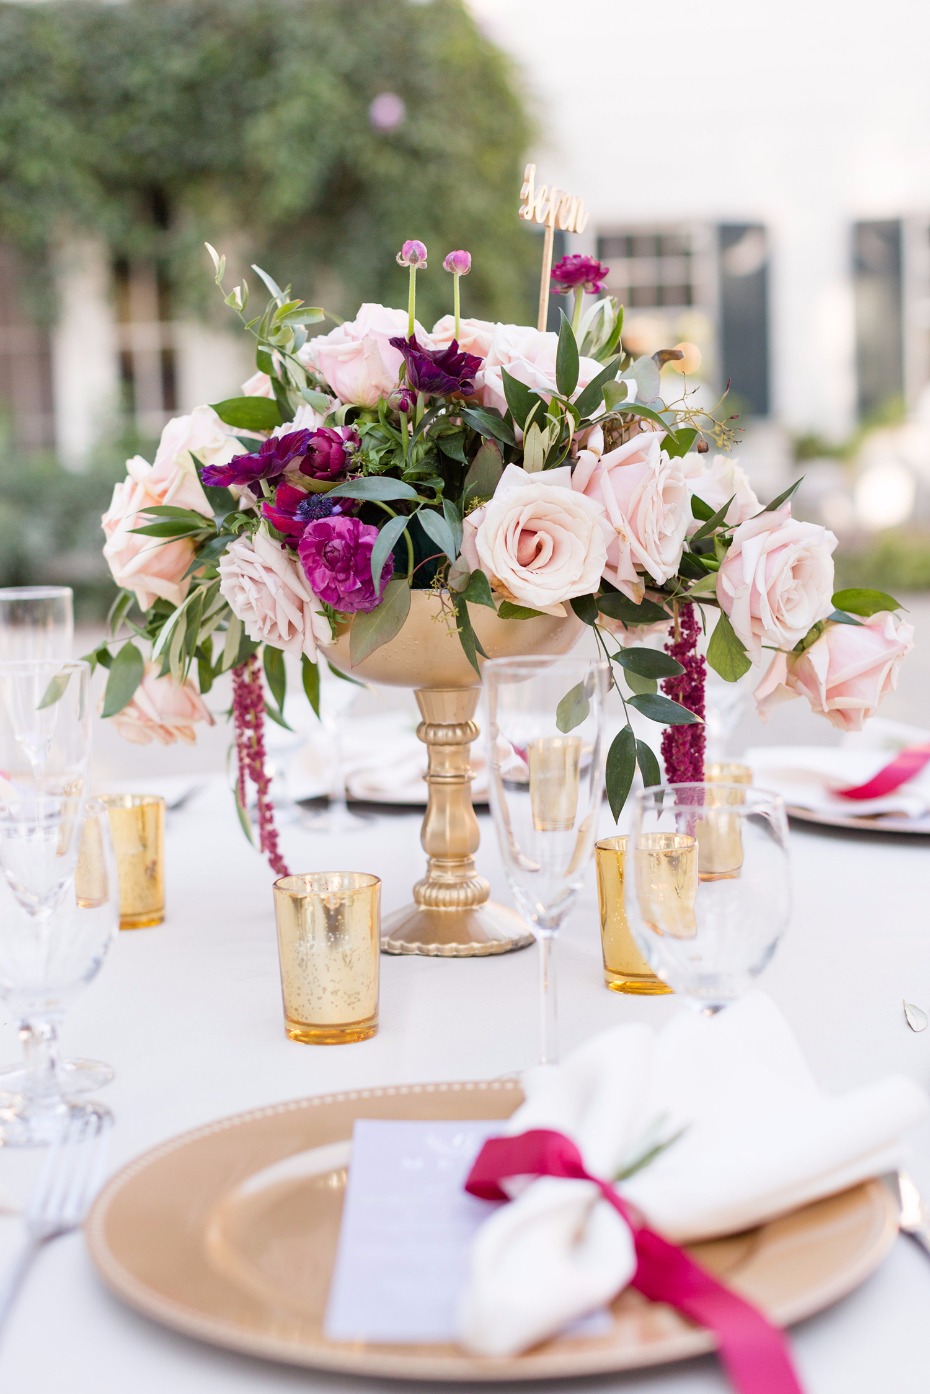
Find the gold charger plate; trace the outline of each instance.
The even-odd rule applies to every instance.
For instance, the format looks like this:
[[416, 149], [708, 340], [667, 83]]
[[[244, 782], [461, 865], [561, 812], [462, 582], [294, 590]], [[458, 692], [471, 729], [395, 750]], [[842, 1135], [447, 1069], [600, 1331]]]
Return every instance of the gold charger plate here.
[[[651, 1304], [629, 1289], [613, 1303], [610, 1333], [559, 1338], [516, 1358], [486, 1359], [468, 1355], [453, 1345], [342, 1344], [326, 1340], [322, 1326], [338, 1237], [351, 1133], [356, 1118], [492, 1119], [508, 1117], [522, 1098], [517, 1082], [508, 1080], [383, 1088], [315, 1097], [237, 1115], [184, 1134], [134, 1161], [111, 1180], [94, 1205], [86, 1230], [91, 1256], [105, 1283], [132, 1307], [179, 1332], [244, 1353], [322, 1370], [424, 1381], [521, 1381], [621, 1371], [679, 1360], [713, 1349], [712, 1338], [664, 1306]], [[695, 1246], [695, 1256], [785, 1326], [825, 1308], [855, 1288], [878, 1266], [895, 1238], [898, 1224], [891, 1196], [879, 1181], [871, 1181], [737, 1236]]]

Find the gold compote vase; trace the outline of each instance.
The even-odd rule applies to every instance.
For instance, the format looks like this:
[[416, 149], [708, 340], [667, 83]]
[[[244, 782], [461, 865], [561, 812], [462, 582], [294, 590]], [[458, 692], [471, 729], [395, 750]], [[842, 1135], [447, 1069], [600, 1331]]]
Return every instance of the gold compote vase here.
[[[474, 717], [481, 683], [462, 648], [449, 598], [439, 591], [413, 590], [409, 615], [397, 636], [353, 666], [350, 655], [351, 620], [330, 646], [322, 646], [327, 659], [341, 672], [370, 683], [413, 688], [422, 719], [416, 732], [428, 751], [427, 802], [420, 838], [427, 857], [426, 875], [413, 887], [413, 903], [384, 919], [381, 944], [383, 952], [452, 957], [486, 956], [521, 948], [533, 942], [522, 919], [513, 911], [490, 900], [490, 885], [476, 870], [474, 857], [481, 839], [471, 794], [472, 777], [469, 748], [479, 733]], [[573, 614], [563, 617], [544, 615], [524, 620], [503, 620], [487, 607], [469, 605], [469, 614], [480, 644], [489, 658], [514, 657], [534, 653], [561, 655], [572, 648], [583, 627]]]

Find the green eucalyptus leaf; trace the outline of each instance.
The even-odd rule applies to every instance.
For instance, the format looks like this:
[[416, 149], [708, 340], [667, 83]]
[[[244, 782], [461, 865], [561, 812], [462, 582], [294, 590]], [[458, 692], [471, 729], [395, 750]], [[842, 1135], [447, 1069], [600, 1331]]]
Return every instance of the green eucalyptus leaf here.
[[721, 610], [708, 645], [707, 654], [707, 662], [725, 681], [732, 682], [738, 681], [752, 666], [751, 661], [742, 642], [736, 634], [727, 615]]
[[560, 326], [556, 358], [556, 384], [559, 393], [566, 398], [571, 397], [578, 383], [579, 371], [579, 352], [572, 326], [568, 319], [562, 311], [562, 321]]
[[272, 697], [279, 711], [283, 713], [286, 691], [286, 667], [283, 651], [265, 643], [263, 654], [263, 664], [265, 676]]
[[658, 683], [656, 679], [644, 676], [630, 670], [624, 674], [627, 685], [630, 691], [637, 695], [655, 694], [658, 690]]
[[600, 613], [610, 618], [618, 620], [628, 627], [658, 623], [670, 620], [670, 615], [663, 607], [645, 599], [638, 604], [619, 592], [599, 596], [597, 600], [597, 608]]
[[656, 755], [648, 744], [640, 739], [636, 741], [636, 755], [644, 786], [649, 787], [661, 784], [661, 772]]
[[647, 678], [664, 678], [680, 675], [684, 670], [679, 662], [664, 652], [644, 647], [633, 647], [619, 650], [612, 659], [627, 672], [631, 672]]
[[523, 620], [537, 617], [543, 612], [524, 606], [518, 605], [508, 601], [502, 601], [498, 609], [498, 615], [500, 619]]
[[376, 500], [388, 502], [402, 500], [414, 500], [418, 498], [417, 491], [403, 481], [391, 478], [378, 476], [366, 476], [347, 481], [327, 491], [332, 497], [344, 497], [365, 500]]
[[691, 509], [692, 517], [702, 521], [706, 521], [712, 517], [715, 511], [696, 494], [692, 494], [691, 503]]
[[459, 415], [466, 424], [483, 436], [492, 438], [504, 444], [515, 445], [516, 439], [513, 426], [497, 412], [491, 409], [470, 405], [461, 407]]
[[455, 536], [443, 514], [427, 508], [419, 510], [416, 516], [421, 527], [426, 534], [444, 553], [450, 561], [455, 561], [457, 550]]
[[408, 526], [410, 519], [405, 515], [398, 515], [387, 520], [380, 530], [372, 549], [371, 560], [372, 579], [376, 590], [380, 587], [381, 577], [388, 557]]
[[320, 718], [320, 675], [318, 663], [311, 661], [306, 654], [301, 654], [301, 671], [302, 683], [305, 694], [316, 716]]
[[452, 592], [452, 597], [460, 640], [465, 654], [475, 671], [480, 674], [478, 655], [486, 657], [473, 627], [464, 595]]
[[834, 609], [826, 619], [831, 622], [861, 627], [862, 621], [849, 614], [839, 610]]
[[[71, 676], [71, 670], [65, 670], [53, 676], [48, 684], [42, 697], [37, 706], [37, 710], [42, 710], [56, 704], [62, 697], [68, 686]], [[100, 660], [96, 655], [92, 664], [92, 672]]]
[[516, 423], [523, 428], [531, 414], [542, 406], [542, 399], [524, 383], [502, 368], [501, 373], [506, 401]]
[[132, 641], [127, 641], [114, 657], [107, 681], [102, 712], [103, 717], [111, 717], [124, 709], [132, 699], [143, 677], [144, 671], [144, 660], [141, 652]]
[[756, 516], [761, 516], [762, 513], [775, 511], [791, 498], [800, 486], [803, 481], [803, 475], [790, 486], [765, 506]]
[[625, 804], [631, 787], [636, 767], [636, 756], [637, 744], [632, 728], [627, 724], [615, 736], [608, 750], [606, 765], [606, 792], [612, 815], [616, 821]]
[[701, 525], [691, 537], [690, 542], [692, 547], [709, 535], [725, 522], [726, 516], [736, 496], [735, 493], [724, 505], [713, 513]]
[[410, 589], [405, 579], [394, 579], [388, 583], [379, 605], [369, 612], [355, 614], [350, 633], [350, 659], [353, 667], [357, 666], [374, 651], [388, 642], [399, 632], [407, 618], [410, 608]]
[[839, 591], [832, 596], [835, 608], [850, 614], [868, 617], [874, 614], [887, 611], [894, 611], [902, 608], [899, 602], [887, 593], [877, 590], [862, 588], [852, 588]]
[[451, 499], [444, 499], [442, 505], [443, 515], [452, 533], [454, 550], [453, 561], [461, 549], [463, 533], [463, 523], [461, 511]]
[[239, 429], [251, 431], [269, 431], [284, 422], [278, 404], [269, 398], [253, 396], [226, 399], [213, 405], [213, 409], [224, 423]]
[[477, 604], [494, 609], [495, 605], [489, 579], [483, 571], [475, 570], [471, 574], [464, 590], [460, 593], [463, 599], [473, 604]]
[[671, 458], [682, 457], [688, 454], [697, 439], [698, 433], [696, 429], [683, 427], [669, 433], [663, 438], [662, 447]]
[[603, 391], [606, 384], [616, 379], [620, 358], [616, 357], [611, 360], [606, 365], [590, 382], [575, 399], [574, 406], [582, 419], [591, 415], [598, 407], [603, 399]]
[[591, 626], [596, 624], [598, 617], [598, 603], [592, 595], [581, 595], [570, 600], [571, 607], [575, 615], [585, 624]]
[[590, 702], [586, 683], [582, 681], [573, 686], [560, 700], [557, 705], [555, 715], [556, 726], [560, 732], [567, 733], [581, 724], [589, 716]]
[[634, 696], [628, 699], [629, 704], [649, 719], [667, 725], [701, 724], [700, 718], [683, 706], [662, 695], [643, 694]]
[[502, 453], [498, 444], [493, 441], [485, 441], [477, 452], [466, 475], [464, 485], [464, 500], [466, 507], [474, 499], [486, 499], [492, 496], [502, 475], [503, 469]]

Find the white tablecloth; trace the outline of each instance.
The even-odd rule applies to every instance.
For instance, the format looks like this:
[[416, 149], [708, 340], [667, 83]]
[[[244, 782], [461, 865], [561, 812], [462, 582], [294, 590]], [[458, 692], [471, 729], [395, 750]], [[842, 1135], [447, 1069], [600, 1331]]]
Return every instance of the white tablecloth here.
[[[104, 1096], [117, 1117], [110, 1151], [113, 1169], [168, 1137], [217, 1117], [292, 1096], [393, 1082], [493, 1077], [533, 1062], [537, 1044], [536, 950], [470, 961], [384, 958], [380, 1033], [371, 1041], [338, 1049], [292, 1044], [283, 1034], [269, 871], [245, 845], [226, 790], [211, 786], [169, 820], [167, 921], [159, 928], [121, 934], [101, 975], [74, 1008], [64, 1030], [67, 1051], [109, 1059], [118, 1074]], [[880, 840], [796, 830], [791, 836], [795, 905], [791, 930], [762, 981], [794, 1029], [820, 1081], [839, 1090], [897, 1069], [926, 1085], [930, 1076], [930, 1031], [914, 1035], [904, 1022], [902, 997], [930, 1009], [930, 847], [925, 839]], [[0, 1390], [29, 1394], [255, 1394], [260, 1391], [397, 1391], [397, 1385], [320, 1375], [245, 1359], [177, 1336], [123, 1308], [97, 1281], [80, 1236], [54, 1242], [40, 1257], [0, 1343]], [[793, 1345], [807, 1394], [873, 1394], [882, 1388], [924, 1390], [930, 1379], [930, 1262], [902, 1238], [878, 1273], [852, 1296], [793, 1331]], [[609, 993], [602, 985], [593, 869], [559, 944], [558, 979], [563, 1050], [618, 1020], [662, 1021], [676, 1006], [671, 998], [638, 1000]], [[283, 842], [293, 870], [360, 868], [382, 876], [386, 911], [403, 904], [422, 869], [418, 814], [382, 816], [361, 833], [339, 839], [286, 827]], [[701, 1394], [728, 1388], [714, 1360], [706, 1359], [656, 1372], [546, 1386], [552, 1393]], [[490, 825], [482, 818], [484, 843], [478, 859], [500, 899], [507, 895]], [[930, 1130], [915, 1138], [914, 1174], [930, 1192]], [[18, 1048], [12, 1022], [0, 1022], [0, 1058], [14, 1059]], [[0, 1185], [23, 1160], [0, 1152]]]

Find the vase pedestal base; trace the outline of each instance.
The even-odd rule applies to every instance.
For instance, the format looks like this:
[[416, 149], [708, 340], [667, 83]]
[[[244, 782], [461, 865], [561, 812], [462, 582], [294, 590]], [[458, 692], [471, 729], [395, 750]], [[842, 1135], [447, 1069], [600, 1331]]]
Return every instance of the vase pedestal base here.
[[511, 909], [486, 900], [482, 905], [444, 909], [412, 904], [386, 917], [383, 923], [381, 943], [382, 952], [394, 954], [414, 954], [444, 957], [472, 957], [504, 953], [531, 945], [534, 940], [521, 917]]

